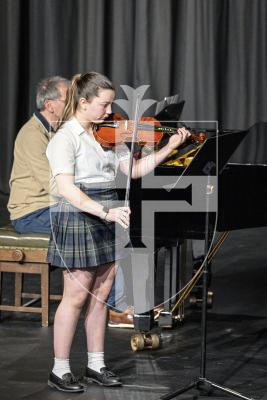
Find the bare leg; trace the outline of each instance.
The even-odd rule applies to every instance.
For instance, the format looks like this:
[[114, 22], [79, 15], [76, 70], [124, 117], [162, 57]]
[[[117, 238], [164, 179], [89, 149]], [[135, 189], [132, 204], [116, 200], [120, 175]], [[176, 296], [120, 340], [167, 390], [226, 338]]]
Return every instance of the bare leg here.
[[92, 295], [88, 304], [86, 312], [85, 325], [86, 334], [87, 338], [87, 344], [88, 352], [104, 352], [104, 343], [106, 324], [107, 308], [105, 303], [107, 299], [112, 286], [115, 274], [115, 263], [112, 263], [111, 265], [98, 267], [94, 282], [91, 291]]
[[56, 358], [65, 359], [69, 358], [70, 351], [78, 320], [83, 306], [90, 296], [88, 292], [95, 278], [96, 269], [87, 270], [73, 270], [70, 274], [68, 271], [64, 271], [64, 291], [62, 300], [56, 312], [54, 324], [54, 352]]

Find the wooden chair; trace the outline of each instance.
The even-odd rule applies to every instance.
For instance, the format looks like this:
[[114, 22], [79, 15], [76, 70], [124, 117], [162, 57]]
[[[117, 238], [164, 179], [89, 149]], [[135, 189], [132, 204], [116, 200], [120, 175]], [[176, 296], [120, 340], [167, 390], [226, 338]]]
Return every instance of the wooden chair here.
[[[12, 226], [9, 225], [4, 227], [0, 228], [0, 311], [8, 311], [34, 313], [40, 313], [42, 316], [42, 326], [46, 328], [49, 324], [49, 300], [59, 300], [63, 297], [60, 295], [50, 295], [49, 283], [50, 271], [50, 267], [46, 260], [49, 239], [49, 235], [45, 234], [20, 234], [16, 232]], [[2, 304], [3, 298], [3, 272], [15, 273], [15, 289], [14, 304], [10, 305]], [[40, 274], [40, 293], [29, 293], [23, 292], [23, 280], [24, 274]], [[40, 299], [40, 307], [31, 306]], [[27, 303], [22, 303], [25, 298], [30, 299]]]

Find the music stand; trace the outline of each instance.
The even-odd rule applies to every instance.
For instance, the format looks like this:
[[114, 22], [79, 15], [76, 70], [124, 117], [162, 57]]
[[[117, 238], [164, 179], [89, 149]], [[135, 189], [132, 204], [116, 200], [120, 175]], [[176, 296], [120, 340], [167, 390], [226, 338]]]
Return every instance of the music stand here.
[[[162, 396], [159, 400], [170, 400], [194, 388], [204, 391], [209, 392], [212, 387], [232, 395], [247, 400], [254, 400], [251, 398], [247, 397], [240, 393], [211, 381], [206, 378], [206, 353], [207, 319], [207, 291], [208, 259], [207, 255], [209, 247], [209, 201], [212, 194], [212, 190], [210, 186], [210, 177], [216, 175], [216, 169], [219, 175], [229, 159], [249, 131], [236, 131], [236, 132], [224, 134], [207, 139], [192, 161], [184, 172], [184, 175], [188, 175], [207, 176], [206, 208], [205, 229], [205, 253], [206, 255], [203, 272], [202, 303], [201, 326], [201, 353], [200, 376], [186, 386], [175, 391]], [[218, 155], [218, 162], [215, 161]]]

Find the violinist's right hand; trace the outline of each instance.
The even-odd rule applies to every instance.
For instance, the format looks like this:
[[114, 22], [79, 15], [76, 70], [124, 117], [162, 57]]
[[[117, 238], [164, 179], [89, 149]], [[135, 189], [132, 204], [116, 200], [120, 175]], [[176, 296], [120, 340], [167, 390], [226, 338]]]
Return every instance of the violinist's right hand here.
[[130, 215], [131, 211], [129, 207], [117, 207], [115, 208], [109, 209], [109, 211], [105, 218], [107, 220], [105, 221], [115, 222], [119, 223], [124, 229], [127, 229], [129, 227], [130, 221]]

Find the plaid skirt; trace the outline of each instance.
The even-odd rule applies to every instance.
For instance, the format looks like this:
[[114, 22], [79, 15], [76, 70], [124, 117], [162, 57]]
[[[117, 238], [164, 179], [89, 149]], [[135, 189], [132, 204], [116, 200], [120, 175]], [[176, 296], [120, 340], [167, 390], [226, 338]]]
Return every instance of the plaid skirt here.
[[[125, 247], [129, 241], [128, 233], [122, 227], [117, 224], [103, 220], [93, 215], [81, 211], [75, 208], [69, 203], [65, 199], [61, 199], [56, 212], [52, 219], [52, 227], [48, 251], [47, 260], [51, 265], [64, 268], [82, 268], [95, 267], [103, 265], [125, 257], [129, 250]], [[110, 187], [95, 189], [80, 185], [80, 189], [91, 198], [109, 208], [113, 208], [119, 205], [117, 193], [115, 187]]]

